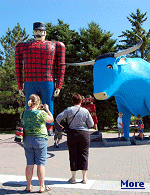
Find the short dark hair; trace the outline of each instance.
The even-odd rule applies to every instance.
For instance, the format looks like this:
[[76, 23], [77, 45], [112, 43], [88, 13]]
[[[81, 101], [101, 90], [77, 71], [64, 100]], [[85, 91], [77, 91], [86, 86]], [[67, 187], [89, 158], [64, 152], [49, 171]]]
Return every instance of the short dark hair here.
[[80, 104], [82, 101], [82, 96], [79, 94], [74, 94], [72, 97], [72, 101], [74, 105]]
[[141, 114], [140, 116], [138, 113], [137, 118], [141, 118]]

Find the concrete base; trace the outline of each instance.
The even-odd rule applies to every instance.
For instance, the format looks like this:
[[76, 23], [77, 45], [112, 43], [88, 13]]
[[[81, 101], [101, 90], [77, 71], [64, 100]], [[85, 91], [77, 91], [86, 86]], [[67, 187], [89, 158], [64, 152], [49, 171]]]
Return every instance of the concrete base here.
[[132, 146], [133, 145], [149, 145], [150, 143], [150, 137], [148, 136], [144, 136], [144, 138], [142, 139], [139, 138], [139, 136], [134, 136], [130, 138]]
[[125, 138], [119, 138], [121, 139], [117, 138], [104, 138], [103, 141], [104, 146], [110, 147], [117, 146], [130, 146], [131, 144], [130, 140], [126, 140]]
[[95, 132], [91, 132], [90, 136], [91, 142], [101, 142], [102, 140], [102, 133], [98, 131], [93, 131]]

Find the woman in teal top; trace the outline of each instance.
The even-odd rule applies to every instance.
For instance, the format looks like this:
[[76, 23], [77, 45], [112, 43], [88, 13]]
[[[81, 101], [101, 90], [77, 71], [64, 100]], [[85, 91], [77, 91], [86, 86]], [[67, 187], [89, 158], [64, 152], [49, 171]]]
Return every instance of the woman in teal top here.
[[39, 109], [40, 101], [40, 99], [38, 95], [32, 94], [29, 98], [28, 105], [30, 108], [22, 113], [22, 122], [24, 130], [24, 144], [25, 154], [27, 161], [26, 172], [27, 186], [25, 191], [27, 192], [31, 192], [31, 188], [32, 188], [31, 182], [33, 174], [34, 164], [38, 165], [37, 166], [37, 175], [39, 180], [40, 190], [39, 192], [44, 192], [46, 189], [44, 181], [45, 173], [45, 167], [47, 155], [47, 147], [48, 135], [46, 125], [46, 123], [52, 123], [54, 120], [52, 115], [47, 104], [43, 105], [46, 111]]

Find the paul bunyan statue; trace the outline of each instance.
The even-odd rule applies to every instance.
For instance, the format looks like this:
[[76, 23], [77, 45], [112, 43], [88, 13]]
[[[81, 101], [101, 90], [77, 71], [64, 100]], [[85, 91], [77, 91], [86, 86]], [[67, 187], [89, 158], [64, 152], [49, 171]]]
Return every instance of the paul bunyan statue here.
[[[40, 94], [41, 99], [43, 104], [48, 104], [51, 112], [53, 114], [54, 97], [57, 97], [59, 94], [63, 84], [65, 72], [65, 46], [62, 42], [56, 41], [49, 41], [45, 40], [46, 34], [45, 24], [41, 22], [35, 22], [33, 25], [33, 35], [35, 40], [30, 42], [26, 42], [18, 43], [16, 47], [15, 54], [15, 62], [16, 74], [19, 92], [20, 96], [24, 96], [25, 91], [25, 96], [26, 108], [28, 109], [27, 103], [31, 94]], [[49, 133], [53, 131], [53, 123], [47, 125], [47, 129]], [[57, 68], [57, 75], [56, 88], [55, 86], [55, 68]], [[24, 85], [24, 93], [23, 90], [23, 83]]]

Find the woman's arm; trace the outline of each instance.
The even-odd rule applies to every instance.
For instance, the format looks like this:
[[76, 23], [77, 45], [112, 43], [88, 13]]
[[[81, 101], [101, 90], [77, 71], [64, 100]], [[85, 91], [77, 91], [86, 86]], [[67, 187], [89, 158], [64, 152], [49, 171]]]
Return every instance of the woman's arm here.
[[94, 126], [94, 122], [90, 113], [88, 112], [87, 122], [88, 128], [90, 128]]
[[61, 121], [67, 118], [67, 115], [68, 109], [65, 109], [64, 111], [57, 115], [56, 120], [60, 125]]
[[46, 104], [44, 104], [44, 107], [48, 115], [47, 119], [46, 120], [47, 123], [52, 123], [54, 120], [53, 116], [50, 111], [49, 108], [50, 107]]

